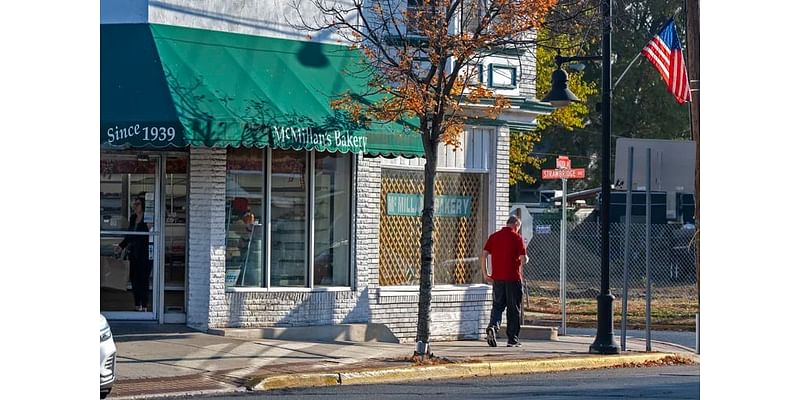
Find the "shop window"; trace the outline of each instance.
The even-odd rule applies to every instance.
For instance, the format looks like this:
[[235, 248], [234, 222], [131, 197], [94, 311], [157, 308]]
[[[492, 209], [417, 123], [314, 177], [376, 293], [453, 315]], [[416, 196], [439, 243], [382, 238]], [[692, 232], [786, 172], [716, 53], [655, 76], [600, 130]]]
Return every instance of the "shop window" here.
[[272, 150], [270, 199], [271, 215], [271, 238], [270, 285], [276, 287], [305, 287], [307, 283], [307, 226], [308, 222], [307, 203], [308, 190], [307, 179], [307, 153], [289, 150]]
[[226, 286], [254, 286], [259, 287], [263, 285], [264, 238], [263, 223], [264, 154], [262, 149], [237, 149], [228, 151], [226, 173]]
[[[352, 155], [340, 153], [310, 152], [287, 150], [229, 149], [228, 154], [227, 211], [229, 215], [226, 275], [226, 286], [263, 287], [321, 287], [350, 285], [351, 189]], [[269, 257], [265, 258], [262, 244], [267, 240], [269, 247]], [[267, 203], [269, 213], [265, 214]]]
[[350, 177], [351, 168], [350, 164], [351, 156], [341, 153], [315, 153], [314, 220], [314, 286], [347, 286], [349, 281], [350, 229], [351, 220], [350, 215], [351, 194]]
[[[454, 173], [438, 172], [435, 184], [435, 210], [433, 243], [433, 285], [456, 285], [482, 283], [482, 278], [479, 265], [479, 258], [486, 232], [487, 209], [485, 200], [486, 174], [478, 173]], [[422, 171], [382, 169], [382, 177], [379, 281], [382, 286], [419, 285], [421, 218], [423, 179]]]

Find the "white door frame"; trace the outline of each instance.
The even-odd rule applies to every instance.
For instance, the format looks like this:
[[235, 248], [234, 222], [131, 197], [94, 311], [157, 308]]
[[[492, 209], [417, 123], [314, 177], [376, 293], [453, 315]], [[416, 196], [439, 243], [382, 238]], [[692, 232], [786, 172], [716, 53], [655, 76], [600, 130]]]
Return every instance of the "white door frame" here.
[[[107, 319], [112, 320], [153, 321], [158, 320], [159, 323], [163, 323], [163, 296], [162, 283], [164, 278], [163, 265], [163, 258], [164, 240], [163, 236], [164, 218], [163, 212], [165, 200], [163, 194], [163, 178], [166, 168], [165, 157], [157, 154], [147, 154], [150, 160], [155, 160], [154, 187], [154, 212], [153, 229], [150, 233], [154, 247], [153, 255], [151, 311], [146, 312], [126, 311], [107, 311], [99, 310]], [[100, 230], [100, 236], [117, 236], [127, 233], [127, 231], [120, 231]], [[112, 154], [108, 153], [104, 156], [111, 158], [127, 158], [133, 154]]]

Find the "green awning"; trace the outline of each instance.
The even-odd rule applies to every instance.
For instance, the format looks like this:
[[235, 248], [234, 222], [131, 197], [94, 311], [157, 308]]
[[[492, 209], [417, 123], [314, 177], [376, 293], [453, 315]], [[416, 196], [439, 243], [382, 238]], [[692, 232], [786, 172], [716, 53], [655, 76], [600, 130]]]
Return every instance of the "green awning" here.
[[368, 127], [354, 125], [345, 115], [330, 108], [329, 101], [348, 91], [355, 93], [363, 92], [369, 77], [364, 75], [359, 52], [342, 46], [287, 40], [154, 24], [135, 25], [101, 25], [101, 145], [135, 147], [203, 146], [208, 147], [266, 147], [365, 153], [390, 156], [420, 156], [424, 154], [420, 138], [413, 126], [400, 123], [372, 124]]
[[[100, 103], [101, 147], [185, 147], [183, 127], [179, 120], [168, 88], [159, 56], [148, 25], [138, 24], [101, 25], [100, 42], [101, 46]], [[154, 136], [158, 139], [159, 132], [163, 127], [164, 139], [169, 131], [173, 140], [152, 140]]]

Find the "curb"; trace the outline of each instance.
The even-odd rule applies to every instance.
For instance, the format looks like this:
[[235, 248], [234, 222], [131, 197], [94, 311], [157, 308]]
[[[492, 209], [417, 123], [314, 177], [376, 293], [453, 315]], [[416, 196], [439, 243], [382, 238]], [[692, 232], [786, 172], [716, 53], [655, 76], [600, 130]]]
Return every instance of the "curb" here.
[[511, 360], [448, 364], [428, 366], [417, 366], [368, 369], [357, 371], [277, 375], [251, 379], [246, 385], [248, 389], [255, 391], [294, 388], [385, 383], [419, 380], [463, 378], [481, 376], [498, 376], [512, 374], [555, 372], [571, 370], [603, 368], [658, 361], [679, 354], [671, 353], [652, 352], [620, 355], [603, 355], [531, 360]]

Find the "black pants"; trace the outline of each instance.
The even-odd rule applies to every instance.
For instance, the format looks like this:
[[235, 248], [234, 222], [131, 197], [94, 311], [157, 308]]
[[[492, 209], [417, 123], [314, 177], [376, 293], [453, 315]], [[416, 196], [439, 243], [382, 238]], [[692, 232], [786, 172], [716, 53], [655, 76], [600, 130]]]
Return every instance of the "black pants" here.
[[149, 298], [149, 288], [152, 265], [151, 261], [146, 258], [142, 259], [138, 258], [130, 258], [130, 278], [132, 286], [135, 306], [147, 307]]
[[519, 281], [501, 281], [495, 280], [493, 284], [493, 302], [489, 326], [497, 331], [499, 328], [503, 311], [506, 310], [507, 320], [507, 326], [506, 333], [509, 342], [517, 341], [520, 330], [522, 297], [523, 296], [522, 283]]

